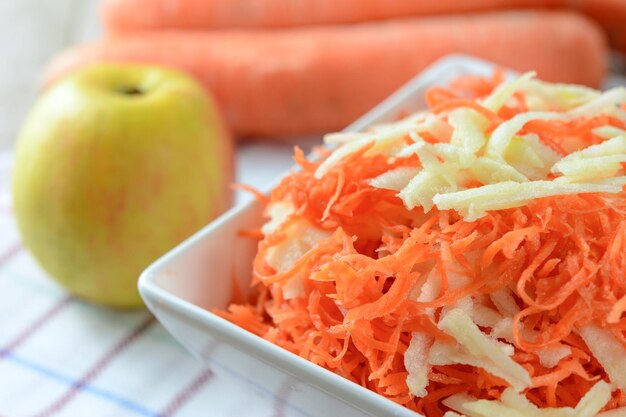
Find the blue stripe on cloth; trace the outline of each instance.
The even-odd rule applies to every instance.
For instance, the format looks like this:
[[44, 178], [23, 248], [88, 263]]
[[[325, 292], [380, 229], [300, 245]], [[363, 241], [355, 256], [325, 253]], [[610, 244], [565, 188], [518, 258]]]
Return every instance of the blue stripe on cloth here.
[[[89, 384], [81, 385], [81, 390], [101, 398], [112, 402], [127, 410], [139, 415], [147, 417], [161, 417], [160, 413], [154, 412], [128, 399], [119, 396], [111, 392], [93, 386]], [[0, 349], [0, 357], [1, 357], [23, 367], [31, 370], [50, 379], [64, 383], [71, 386], [79, 382], [75, 379], [25, 359], [19, 357], [5, 349]], [[273, 392], [243, 375], [213, 360], [209, 360], [210, 365], [222, 370], [239, 380], [248, 384], [279, 402], [288, 408], [303, 416], [312, 417], [309, 413], [295, 405], [279, 397]]]
[[[80, 390], [91, 394], [98, 397], [112, 402], [127, 410], [139, 415], [147, 417], [162, 417], [161, 413], [155, 412], [126, 398], [121, 397], [109, 391], [98, 388], [90, 384], [80, 385]], [[47, 378], [61, 382], [71, 386], [78, 386], [78, 380], [17, 356], [13, 353], [0, 347], [0, 357], [10, 361], [25, 368], [29, 369]], [[303, 416], [308, 417], [313, 417], [310, 413], [284, 399], [279, 397], [272, 391], [262, 385], [257, 383], [244, 375], [214, 360], [208, 359], [210, 366], [220, 369], [235, 378], [251, 386], [272, 398], [277, 402]]]
[[84, 387], [89, 386], [91, 381], [95, 379], [110, 363], [114, 359], [118, 356], [132, 343], [142, 334], [153, 325], [155, 319], [150, 315], [125, 337], [116, 343], [112, 348], [105, 352], [101, 358], [78, 380], [59, 398], [36, 415], [36, 417], [49, 417], [57, 413], [71, 402], [78, 393], [84, 390]]
[[[82, 391], [89, 393], [93, 395], [109, 401], [127, 410], [139, 415], [147, 417], [159, 417], [158, 414], [126, 398], [121, 397], [111, 392], [92, 386], [94, 385], [86, 384], [80, 387]], [[0, 356], [14, 363], [37, 373], [50, 379], [72, 386], [77, 384], [77, 380], [68, 376], [17, 356], [11, 352], [4, 349], [0, 349]]]

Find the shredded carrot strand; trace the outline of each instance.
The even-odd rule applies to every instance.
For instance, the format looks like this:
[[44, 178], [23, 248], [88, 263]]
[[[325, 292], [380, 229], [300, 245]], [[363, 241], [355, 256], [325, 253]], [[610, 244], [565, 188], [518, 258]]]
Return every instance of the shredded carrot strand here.
[[[493, 295], [501, 290], [510, 293], [517, 313], [512, 316], [514, 359], [530, 373], [533, 384], [524, 394], [539, 407], [575, 406], [598, 378], [609, 379], [575, 329], [591, 322], [610, 329], [626, 347], [626, 233], [626, 193], [565, 195], [538, 199], [522, 207], [493, 211], [469, 223], [454, 211], [407, 209], [394, 191], [371, 187], [369, 180], [400, 166], [419, 166], [418, 158], [395, 158], [368, 152], [369, 146], [343, 158], [322, 179], [313, 175], [322, 161], [309, 161], [297, 147], [294, 159], [302, 169], [286, 177], [271, 193], [271, 201], [289, 200], [296, 208], [295, 215], [332, 235], [314, 244], [286, 270], [276, 271], [266, 261], [269, 249], [286, 239], [286, 231], [293, 220], [286, 221], [261, 241], [253, 267], [253, 289], [251, 298], [216, 313], [242, 327], [348, 379], [426, 416], [442, 416], [446, 410], [440, 400], [460, 391], [484, 399], [497, 399], [508, 384], [483, 369], [461, 364], [431, 367], [426, 396], [417, 399], [409, 390], [404, 355], [415, 331], [442, 342], [454, 341], [435, 324], [441, 312], [469, 296], [486, 300], [485, 304], [496, 310]], [[490, 78], [464, 77], [448, 88], [432, 88], [425, 97], [433, 113], [444, 113], [463, 106], [483, 114], [492, 128], [528, 108], [523, 94], [518, 93], [495, 114], [476, 101], [490, 93], [503, 79], [502, 71]], [[590, 118], [531, 121], [521, 133], [535, 133], [544, 144], [564, 155], [602, 140], [591, 131], [599, 126], [626, 127], [624, 121], [605, 115]], [[556, 346], [567, 347], [572, 352], [548, 369], [541, 362], [541, 353]], [[438, 277], [442, 289], [429, 300], [416, 300], [431, 275]], [[626, 405], [626, 394], [617, 389], [605, 410]], [[300, 282], [301, 294], [289, 297], [285, 287]]]
[[240, 183], [236, 183], [231, 185], [231, 188], [237, 190], [237, 189], [245, 191], [250, 193], [258, 200], [266, 203], [270, 201], [270, 198], [266, 195], [260, 191], [253, 187], [249, 185]]

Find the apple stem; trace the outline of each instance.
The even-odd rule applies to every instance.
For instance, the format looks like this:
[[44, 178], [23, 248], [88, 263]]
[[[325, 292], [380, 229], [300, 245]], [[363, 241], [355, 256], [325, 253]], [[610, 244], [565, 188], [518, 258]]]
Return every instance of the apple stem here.
[[124, 85], [119, 87], [118, 91], [122, 94], [127, 95], [140, 95], [144, 93], [141, 88], [140, 88], [136, 86]]

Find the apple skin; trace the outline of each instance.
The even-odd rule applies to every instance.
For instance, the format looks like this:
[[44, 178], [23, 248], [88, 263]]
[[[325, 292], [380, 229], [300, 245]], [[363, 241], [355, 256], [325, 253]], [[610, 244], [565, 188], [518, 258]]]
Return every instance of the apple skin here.
[[195, 81], [185, 74], [164, 68], [124, 64], [99, 64], [75, 72], [51, 87], [38, 101], [26, 121], [17, 140], [12, 186], [15, 215], [24, 243], [46, 272], [76, 296], [111, 307], [130, 308], [143, 305], [137, 289], [137, 277], [153, 261], [229, 207], [232, 196], [230, 185], [233, 174], [233, 142], [213, 101]]

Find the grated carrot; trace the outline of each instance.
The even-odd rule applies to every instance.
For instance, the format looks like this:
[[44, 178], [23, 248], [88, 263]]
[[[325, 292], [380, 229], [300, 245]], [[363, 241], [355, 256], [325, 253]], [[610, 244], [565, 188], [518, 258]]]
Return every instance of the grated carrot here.
[[[485, 298], [500, 290], [510, 291], [519, 311], [512, 319], [513, 359], [527, 371], [533, 382], [524, 395], [538, 407], [574, 407], [597, 380], [609, 377], [574, 329], [592, 323], [610, 329], [626, 347], [626, 280], [626, 192], [608, 195], [597, 193], [561, 195], [536, 199], [521, 207], [488, 211], [486, 215], [468, 223], [456, 210], [432, 210], [426, 214], [419, 206], [409, 211], [394, 191], [372, 187], [369, 180], [401, 166], [421, 166], [418, 157], [395, 158], [363, 148], [341, 160], [321, 179], [313, 175], [322, 161], [308, 161], [298, 148], [294, 157], [301, 169], [286, 177], [272, 192], [270, 201], [290, 201], [295, 208], [293, 215], [260, 243], [253, 267], [255, 293], [247, 303], [233, 305], [217, 313], [236, 324], [350, 380], [429, 417], [443, 415], [447, 409], [440, 400], [462, 391], [480, 399], [498, 399], [509, 383], [479, 367], [458, 364], [432, 366], [426, 396], [416, 398], [407, 387], [404, 357], [414, 331], [448, 344], [455, 341], [435, 324], [445, 309], [460, 303], [466, 296]], [[433, 113], [444, 113], [459, 107], [472, 108], [487, 118], [492, 128], [527, 109], [526, 98], [518, 92], [495, 114], [478, 103], [504, 79], [501, 72], [489, 78], [464, 77], [447, 88], [437, 87], [428, 92], [425, 98]], [[569, 120], [538, 120], [527, 123], [521, 133], [535, 133], [542, 143], [564, 155], [602, 141], [592, 130], [604, 124], [624, 129], [625, 122], [609, 115]], [[321, 229], [333, 232], [331, 237], [318, 242], [284, 272], [275, 271], [265, 260], [269, 248], [286, 238], [284, 232], [295, 218], [302, 218]], [[539, 351], [556, 343], [572, 350], [551, 369], [541, 365]], [[443, 290], [431, 300], [418, 300], [416, 290], [424, 287], [430, 273], [438, 277]], [[282, 292], [285, 282], [302, 279], [302, 296], [287, 299]], [[626, 405], [626, 394], [618, 388], [604, 410]]]
[[258, 200], [266, 203], [270, 201], [268, 197], [260, 191], [253, 187], [249, 185], [240, 183], [236, 183], [231, 185], [231, 188], [235, 190], [242, 190], [250, 193]]

